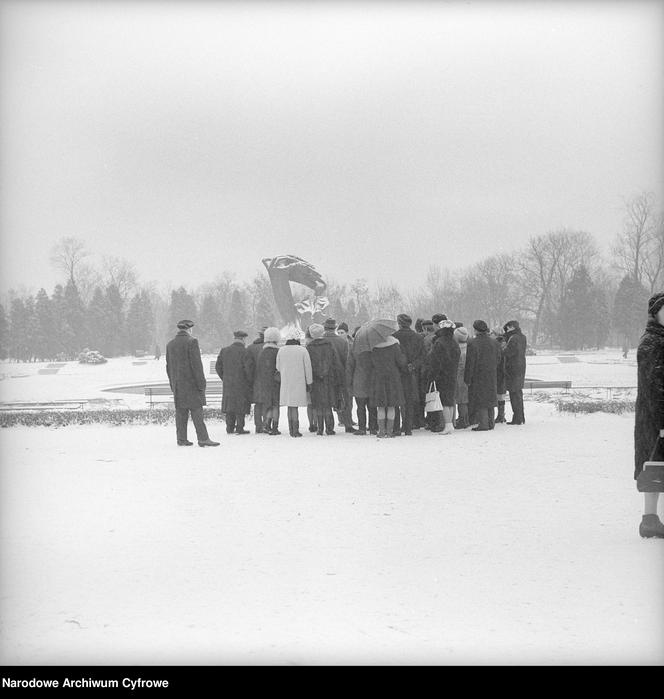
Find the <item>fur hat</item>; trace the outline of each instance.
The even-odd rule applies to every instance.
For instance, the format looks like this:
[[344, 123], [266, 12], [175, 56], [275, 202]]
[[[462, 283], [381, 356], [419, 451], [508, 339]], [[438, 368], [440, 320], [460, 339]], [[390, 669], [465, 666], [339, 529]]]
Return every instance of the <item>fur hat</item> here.
[[648, 304], [648, 314], [654, 317], [658, 312], [664, 305], [664, 292], [659, 292], [650, 297]]
[[179, 329], [184, 330], [193, 327], [194, 325], [193, 321], [189, 320], [182, 320], [177, 323], [178, 330]]
[[325, 330], [324, 326], [316, 323], [310, 325], [308, 329], [311, 337], [313, 340], [323, 337]]
[[475, 320], [473, 323], [473, 327], [476, 331], [484, 333], [484, 332], [488, 332], [489, 328], [485, 321], [481, 320]]
[[462, 343], [467, 342], [469, 334], [467, 329], [462, 326], [456, 328], [454, 332], [454, 337], [457, 342]]
[[516, 330], [519, 330], [520, 328], [519, 322], [515, 320], [511, 320], [506, 323], [503, 327], [503, 332], [508, 332], [508, 328], [510, 327]]
[[242, 330], [238, 330], [233, 332], [233, 335], [234, 339], [240, 339], [245, 338], [249, 335], [244, 331]]
[[397, 322], [400, 327], [410, 327], [412, 323], [412, 318], [408, 314], [402, 313], [397, 316]]
[[337, 326], [336, 320], [332, 318], [327, 318], [324, 323], [324, 330], [335, 330]]
[[438, 327], [442, 329], [445, 328], [450, 328], [454, 329], [455, 325], [453, 321], [447, 319], [443, 319], [445, 320], [441, 320], [438, 324]]
[[441, 313], [437, 313], [432, 316], [432, 321], [435, 326], [439, 326], [437, 325], [443, 320], [447, 320], [447, 316]]
[[273, 343], [278, 344], [281, 339], [281, 333], [279, 329], [275, 327], [267, 327], [264, 332], [264, 341], [267, 343]]

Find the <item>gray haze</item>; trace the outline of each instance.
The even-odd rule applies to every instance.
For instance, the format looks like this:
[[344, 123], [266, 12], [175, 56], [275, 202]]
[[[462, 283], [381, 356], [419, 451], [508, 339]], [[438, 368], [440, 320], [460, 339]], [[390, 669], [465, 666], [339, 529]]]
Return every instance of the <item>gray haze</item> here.
[[663, 201], [662, 2], [326, 2], [32, 2], [1, 2], [1, 168], [0, 177], [1, 287], [51, 288], [64, 277], [49, 264], [50, 247], [64, 235], [81, 238], [92, 253], [128, 258], [144, 281], [195, 287], [230, 269], [240, 282], [263, 270], [260, 258], [286, 252], [306, 257], [326, 276], [346, 283], [363, 276], [371, 283], [394, 280], [403, 290], [420, 286], [430, 263], [457, 270], [496, 252], [517, 250], [530, 236], [565, 227], [592, 233], [606, 252], [623, 223], [623, 198], [650, 189]]

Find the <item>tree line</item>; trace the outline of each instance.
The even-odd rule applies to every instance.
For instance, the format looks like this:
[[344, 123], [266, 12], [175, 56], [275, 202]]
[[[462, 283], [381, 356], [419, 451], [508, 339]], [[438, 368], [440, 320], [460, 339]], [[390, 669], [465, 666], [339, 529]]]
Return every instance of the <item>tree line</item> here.
[[[362, 277], [346, 284], [327, 276], [328, 315], [346, 322], [351, 330], [372, 317], [394, 317], [405, 310], [415, 318], [429, 318], [438, 311], [469, 325], [479, 317], [494, 329], [510, 319], [519, 320], [532, 345], [580, 350], [620, 344], [625, 350], [636, 345], [645, 325], [647, 298], [664, 287], [664, 215], [656, 209], [654, 194], [644, 191], [626, 202], [623, 228], [610, 251], [609, 262], [604, 260], [591, 233], [564, 228], [531, 237], [525, 247], [513, 252], [492, 255], [467, 268], [455, 271], [432, 264], [416, 282], [415, 290], [404, 291], [392, 283], [380, 283], [372, 290]], [[241, 328], [249, 332], [280, 323], [267, 274], [258, 274], [249, 282], [237, 283], [229, 271], [193, 290], [182, 286], [165, 293], [156, 292], [154, 283], [140, 284], [132, 263], [120, 258], [103, 257], [100, 269], [85, 263], [89, 253], [80, 239], [69, 237], [61, 239], [51, 251], [51, 262], [65, 277], [49, 295], [43, 287], [35, 294], [20, 294], [10, 290], [8, 302], [0, 304], [0, 358], [22, 361], [72, 360], [85, 348], [97, 350], [107, 357], [154, 352], [173, 335], [176, 322], [184, 317], [194, 321], [202, 352], [214, 353], [231, 340], [233, 331]]]

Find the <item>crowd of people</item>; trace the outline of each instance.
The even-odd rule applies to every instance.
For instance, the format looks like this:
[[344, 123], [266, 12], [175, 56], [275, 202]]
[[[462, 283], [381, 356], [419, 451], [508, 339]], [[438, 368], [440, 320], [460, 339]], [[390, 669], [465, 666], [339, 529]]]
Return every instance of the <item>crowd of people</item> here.
[[[295, 327], [284, 337], [277, 327], [263, 327], [251, 343], [245, 330], [235, 330], [232, 344], [221, 348], [214, 369], [223, 382], [222, 409], [228, 434], [250, 434], [245, 420], [252, 412], [255, 434], [279, 435], [281, 408], [285, 407], [290, 437], [301, 437], [298, 409], [306, 407], [309, 431], [318, 435], [334, 435], [337, 427], [357, 436], [372, 435], [382, 438], [412, 435], [414, 430], [422, 429], [444, 436], [462, 428], [485, 432], [506, 421], [505, 406], [508, 395], [512, 411], [510, 425], [524, 425], [523, 389], [526, 363], [526, 340], [517, 320], [508, 321], [502, 328], [490, 329], [484, 320], [475, 320], [471, 330], [441, 313], [414, 322], [408, 314], [400, 313], [389, 333], [367, 347], [355, 342], [360, 326], [350, 333], [348, 325], [331, 318], [308, 326], [303, 337]], [[200, 446], [218, 446], [206, 432], [202, 408], [205, 403], [205, 379], [197, 340], [192, 336], [193, 321], [179, 321], [177, 336], [166, 346], [166, 368], [175, 399], [177, 444], [185, 447], [194, 444], [187, 439], [187, 425], [190, 413]]]

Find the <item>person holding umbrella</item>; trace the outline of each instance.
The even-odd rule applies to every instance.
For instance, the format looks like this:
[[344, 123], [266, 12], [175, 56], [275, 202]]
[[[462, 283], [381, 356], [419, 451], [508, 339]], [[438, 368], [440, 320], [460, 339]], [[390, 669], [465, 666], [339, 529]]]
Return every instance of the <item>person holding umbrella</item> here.
[[389, 438], [393, 436], [395, 410], [397, 406], [403, 407], [405, 402], [402, 381], [402, 376], [408, 373], [407, 361], [397, 338], [393, 336], [397, 324], [390, 320], [374, 320], [362, 325], [355, 336], [354, 349], [359, 352], [369, 349], [371, 353], [371, 364], [372, 368], [369, 389], [369, 404], [377, 410], [378, 438]]

